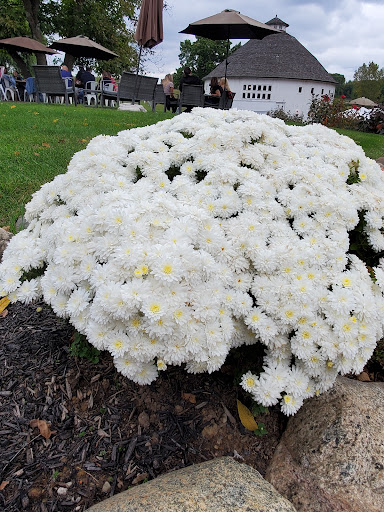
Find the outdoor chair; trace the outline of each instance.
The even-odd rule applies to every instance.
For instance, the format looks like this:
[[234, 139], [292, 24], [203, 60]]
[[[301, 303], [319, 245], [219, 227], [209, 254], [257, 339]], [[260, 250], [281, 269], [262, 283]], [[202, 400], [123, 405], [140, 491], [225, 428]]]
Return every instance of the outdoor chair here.
[[40, 102], [40, 93], [45, 94], [49, 97], [64, 97], [65, 104], [69, 106], [69, 98], [72, 97], [75, 105], [77, 105], [77, 97], [75, 89], [74, 79], [73, 78], [71, 86], [67, 86], [68, 82], [61, 77], [60, 68], [59, 66], [33, 65], [36, 80], [37, 98], [37, 102]]
[[97, 82], [95, 81], [89, 81], [85, 83], [85, 87], [83, 91], [83, 105], [87, 104], [88, 106], [92, 104], [96, 105], [97, 107], [98, 101], [97, 95], [100, 93], [100, 90], [97, 90]]
[[204, 89], [203, 85], [183, 84], [182, 90], [180, 95], [178, 107], [180, 114], [183, 106], [190, 107], [204, 107]]
[[163, 104], [164, 106], [164, 112], [166, 112], [166, 97], [164, 93], [163, 85], [161, 84], [157, 84], [156, 87], [155, 91], [154, 104], [154, 108], [156, 108], [156, 105], [159, 104]]
[[101, 90], [101, 100], [100, 102], [103, 107], [105, 99], [111, 99], [117, 101], [117, 106], [123, 100], [130, 101], [133, 103], [142, 101], [146, 101], [152, 104], [152, 110], [154, 110], [155, 102], [154, 103], [155, 95], [155, 90], [158, 78], [144, 76], [126, 72], [123, 72], [118, 87], [118, 91], [109, 91]]
[[228, 95], [227, 91], [223, 91], [223, 93], [220, 98], [219, 102], [217, 106], [213, 106], [213, 108], [223, 109], [224, 110], [228, 110], [232, 107], [233, 101], [234, 98], [236, 93], [232, 93], [231, 97], [228, 97]]

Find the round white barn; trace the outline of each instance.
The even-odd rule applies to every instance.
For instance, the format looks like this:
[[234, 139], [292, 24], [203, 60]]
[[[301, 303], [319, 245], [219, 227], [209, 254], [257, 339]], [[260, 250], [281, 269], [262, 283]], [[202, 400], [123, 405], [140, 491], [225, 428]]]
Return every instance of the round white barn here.
[[[306, 117], [313, 97], [317, 95], [327, 95], [334, 98], [336, 82], [314, 56], [295, 38], [286, 32], [288, 24], [276, 17], [266, 23], [282, 32], [267, 36], [261, 40], [250, 40], [231, 55], [228, 59], [227, 76], [231, 90], [236, 94], [232, 106], [239, 109], [245, 109], [261, 113], [266, 113], [280, 108], [288, 112]], [[225, 73], [225, 60], [215, 68], [204, 78], [205, 92], [209, 94], [209, 82], [212, 77], [223, 77]]]

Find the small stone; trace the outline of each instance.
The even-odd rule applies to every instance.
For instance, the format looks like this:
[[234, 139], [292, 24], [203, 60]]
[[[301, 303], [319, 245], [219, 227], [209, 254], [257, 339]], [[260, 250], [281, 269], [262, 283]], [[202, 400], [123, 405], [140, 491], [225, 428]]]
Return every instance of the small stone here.
[[43, 490], [40, 488], [32, 488], [28, 490], [28, 495], [31, 500], [36, 500], [40, 499], [43, 493]]
[[208, 425], [202, 430], [202, 436], [206, 439], [211, 439], [217, 435], [219, 428], [217, 424], [216, 423], [212, 423], [214, 424]]
[[111, 488], [111, 486], [109, 482], [107, 481], [105, 481], [102, 488], [102, 492], [105, 494], [109, 493]]
[[368, 373], [364, 371], [357, 375], [357, 380], [361, 381], [362, 382], [370, 382], [371, 379], [370, 378]]
[[144, 411], [138, 415], [138, 424], [144, 428], [149, 428], [150, 424], [149, 415]]
[[68, 491], [69, 490], [65, 487], [59, 487], [57, 490], [57, 494], [60, 496], [66, 496]]

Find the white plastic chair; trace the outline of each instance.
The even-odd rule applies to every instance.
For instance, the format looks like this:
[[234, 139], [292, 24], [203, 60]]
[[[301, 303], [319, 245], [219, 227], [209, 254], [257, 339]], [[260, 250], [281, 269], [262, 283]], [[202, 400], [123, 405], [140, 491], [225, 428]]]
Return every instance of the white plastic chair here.
[[96, 88], [97, 86], [97, 82], [95, 81], [88, 81], [85, 85], [83, 99], [83, 105], [87, 100], [87, 105], [93, 105], [91, 104], [97, 105], [97, 92]]
[[[113, 90], [114, 86], [114, 84], [112, 83], [103, 83], [102, 87], [105, 92], [115, 92], [116, 95], [116, 91]], [[116, 105], [116, 101], [112, 98], [105, 98], [105, 102], [106, 106], [109, 106], [109, 102], [110, 102], [110, 106], [113, 107]]]

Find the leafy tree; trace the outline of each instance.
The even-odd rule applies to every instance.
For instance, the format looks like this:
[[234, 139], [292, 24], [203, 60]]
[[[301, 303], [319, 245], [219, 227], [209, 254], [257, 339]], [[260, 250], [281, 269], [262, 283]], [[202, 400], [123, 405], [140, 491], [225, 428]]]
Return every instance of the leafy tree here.
[[[0, 5], [0, 39], [9, 38], [19, 36], [31, 36], [30, 28], [26, 18], [23, 4], [21, 0], [1, 0]], [[13, 51], [0, 50], [0, 64], [7, 67], [14, 66], [25, 76], [29, 76], [30, 72], [30, 64], [32, 63], [33, 59], [31, 55], [24, 54], [25, 58], [23, 59], [17, 52]]]
[[344, 90], [345, 80], [345, 76], [341, 74], [335, 73], [334, 73], [330, 75], [335, 79], [337, 83], [335, 91], [335, 96], [337, 97], [342, 95], [345, 94]]
[[[136, 8], [140, 5], [141, 0], [0, 0], [0, 32], [3, 37], [10, 37], [18, 35], [28, 35], [44, 44], [47, 39], [52, 41], [54, 36], [69, 37], [84, 35], [117, 53], [119, 57], [107, 63], [99, 61], [97, 67], [97, 71], [106, 68], [113, 73], [120, 73], [125, 69], [135, 69], [137, 60], [137, 52], [134, 46], [133, 30], [127, 27], [126, 19], [135, 19]], [[7, 52], [21, 72], [27, 76], [27, 59], [18, 53]], [[74, 64], [85, 64], [87, 59], [76, 59], [66, 53], [65, 62], [71, 70]], [[36, 54], [37, 64], [46, 64], [46, 58], [44, 54]]]
[[384, 68], [379, 69], [379, 65], [370, 61], [368, 65], [364, 64], [358, 68], [354, 74], [354, 93], [358, 96], [364, 96], [374, 101], [378, 101], [381, 95], [381, 91], [384, 81]]
[[[71, 37], [79, 35], [84, 35], [117, 53], [119, 57], [107, 63], [100, 61], [96, 67], [99, 72], [105, 67], [112, 73], [120, 74], [123, 70], [134, 69], [137, 61], [137, 50], [131, 45], [134, 41], [133, 30], [128, 28], [124, 18], [135, 19], [135, 9], [141, 4], [140, 0], [49, 0], [41, 6], [42, 19], [44, 19], [44, 29], [46, 34], [57, 34], [61, 37]], [[64, 62], [71, 70], [74, 64], [86, 64], [86, 58], [75, 59], [67, 53]]]
[[[182, 41], [180, 44], [180, 50], [179, 59], [182, 69], [186, 66], [190, 67], [196, 75], [202, 78], [208, 74], [213, 69], [226, 58], [227, 46], [227, 41], [214, 41], [201, 37], [197, 37], [196, 41], [192, 42], [189, 40]], [[231, 54], [241, 46], [241, 42], [229, 49], [229, 55]], [[178, 78], [180, 67], [175, 74]]]

